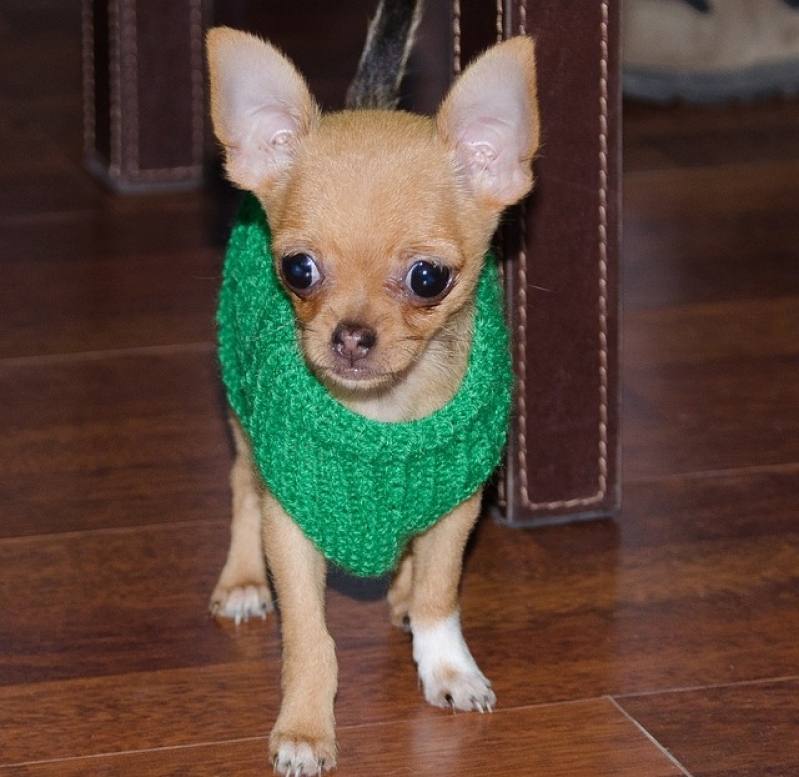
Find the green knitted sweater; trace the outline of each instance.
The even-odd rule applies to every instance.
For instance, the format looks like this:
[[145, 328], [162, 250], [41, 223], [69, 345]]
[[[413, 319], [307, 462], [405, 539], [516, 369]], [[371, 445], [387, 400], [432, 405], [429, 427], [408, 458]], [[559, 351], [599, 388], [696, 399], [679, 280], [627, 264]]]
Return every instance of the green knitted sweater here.
[[252, 442], [254, 458], [266, 485], [288, 513], [329, 560], [360, 577], [377, 576], [393, 569], [409, 539], [424, 531], [479, 489], [499, 462], [506, 440], [512, 384], [508, 339], [494, 258], [488, 256], [478, 286], [473, 341], [467, 371], [457, 394], [445, 407], [419, 420], [396, 423], [377, 422], [353, 413], [333, 398], [308, 368], [299, 349], [291, 303], [275, 272], [270, 249], [270, 232], [259, 201], [248, 195], [240, 211], [229, 242], [218, 311], [219, 353], [228, 399]]

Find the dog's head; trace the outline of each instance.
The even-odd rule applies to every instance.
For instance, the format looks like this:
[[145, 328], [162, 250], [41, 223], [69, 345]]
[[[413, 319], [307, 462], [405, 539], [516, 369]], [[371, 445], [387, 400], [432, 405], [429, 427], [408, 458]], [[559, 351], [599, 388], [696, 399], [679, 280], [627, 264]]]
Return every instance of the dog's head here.
[[532, 186], [531, 160], [539, 141], [533, 46], [529, 38], [512, 39], [489, 50], [464, 72], [445, 100], [435, 120], [397, 111], [350, 111], [321, 115], [302, 77], [277, 49], [253, 36], [220, 27], [208, 33], [212, 113], [214, 131], [225, 150], [227, 175], [233, 183], [258, 195], [272, 228], [276, 269], [294, 304], [304, 354], [311, 367], [325, 382], [350, 391], [369, 391], [390, 386], [410, 371], [458, 313], [469, 307], [490, 238], [502, 209], [522, 198]]

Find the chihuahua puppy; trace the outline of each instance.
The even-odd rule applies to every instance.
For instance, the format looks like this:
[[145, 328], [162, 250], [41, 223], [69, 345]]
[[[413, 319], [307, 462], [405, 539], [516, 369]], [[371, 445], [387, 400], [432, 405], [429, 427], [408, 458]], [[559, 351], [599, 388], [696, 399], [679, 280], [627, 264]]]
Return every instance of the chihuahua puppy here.
[[[539, 139], [533, 43], [517, 37], [493, 47], [464, 71], [433, 119], [391, 109], [400, 73], [383, 76], [370, 63], [382, 47], [393, 52], [395, 70], [404, 63], [408, 47], [385, 46], [386, 0], [373, 25], [359, 73], [366, 74], [350, 89], [350, 104], [360, 108], [322, 115], [301, 75], [278, 49], [254, 36], [220, 27], [207, 36], [213, 129], [224, 150], [227, 175], [236, 186], [255, 194], [269, 220], [276, 271], [294, 307], [297, 340], [309, 368], [335, 399], [355, 413], [385, 424], [422, 419], [446, 405], [458, 391], [467, 369], [472, 338], [475, 292], [489, 243], [503, 209], [521, 199], [532, 187], [531, 164]], [[275, 771], [287, 775], [315, 775], [336, 765], [334, 702], [337, 686], [336, 650], [325, 624], [326, 559], [267, 488], [253, 462], [253, 443], [235, 416], [232, 421], [237, 453], [232, 472], [233, 513], [230, 551], [210, 603], [215, 615], [241, 621], [272, 609], [267, 566], [280, 604], [283, 646], [282, 705], [269, 740]], [[464, 710], [491, 710], [496, 697], [464, 641], [459, 623], [458, 593], [464, 547], [480, 511], [480, 489], [411, 542], [398, 567], [388, 597], [392, 621], [412, 632], [413, 653], [426, 700], [434, 705]], [[415, 3], [405, 3], [404, 26], [398, 37], [410, 38], [418, 13]]]

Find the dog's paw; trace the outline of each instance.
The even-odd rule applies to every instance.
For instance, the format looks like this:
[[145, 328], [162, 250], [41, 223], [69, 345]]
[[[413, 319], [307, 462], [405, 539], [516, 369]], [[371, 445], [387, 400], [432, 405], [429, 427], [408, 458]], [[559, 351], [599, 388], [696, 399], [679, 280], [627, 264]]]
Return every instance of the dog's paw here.
[[210, 605], [211, 614], [216, 617], [227, 618], [235, 621], [236, 625], [247, 621], [252, 617], [264, 618], [274, 607], [271, 591], [266, 584], [251, 584], [232, 587], [218, 585], [212, 595]]
[[443, 666], [432, 672], [430, 677], [422, 680], [426, 700], [434, 706], [466, 711], [492, 712], [496, 703], [496, 697], [487, 678], [479, 671], [463, 671], [450, 666]]
[[325, 739], [313, 739], [281, 732], [274, 731], [270, 738], [270, 750], [273, 766], [275, 772], [286, 777], [317, 777], [326, 770], [336, 768], [336, 747], [334, 741]]
[[413, 627], [414, 655], [426, 701], [435, 706], [467, 711], [491, 712], [496, 702], [496, 697], [487, 678], [482, 674], [463, 639], [458, 616], [455, 614], [430, 627]]

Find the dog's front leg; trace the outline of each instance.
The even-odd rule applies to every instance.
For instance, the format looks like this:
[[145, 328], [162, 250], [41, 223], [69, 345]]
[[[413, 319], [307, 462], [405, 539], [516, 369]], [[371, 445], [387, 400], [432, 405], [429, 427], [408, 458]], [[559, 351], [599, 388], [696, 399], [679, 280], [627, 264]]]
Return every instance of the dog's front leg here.
[[268, 585], [261, 536], [261, 490], [253, 467], [250, 443], [232, 412], [230, 421], [236, 449], [236, 456], [231, 473], [232, 507], [231, 539], [227, 559], [211, 597], [210, 608], [213, 615], [232, 619], [238, 624], [254, 616], [264, 617], [273, 609], [272, 598]]
[[271, 495], [266, 493], [263, 500], [263, 542], [279, 605], [283, 640], [282, 701], [279, 715], [270, 737], [270, 755], [277, 773], [296, 777], [318, 774], [336, 764], [334, 704], [338, 671], [334, 644], [325, 624], [326, 565], [323, 557]]
[[480, 511], [481, 491], [459, 506], [427, 532], [416, 539], [413, 548], [412, 564], [413, 586], [409, 611], [410, 623], [413, 636], [413, 652], [426, 700], [433, 705], [463, 710], [491, 711], [496, 699], [489, 681], [480, 671], [467, 646], [461, 631], [458, 603], [458, 593], [466, 542]]

